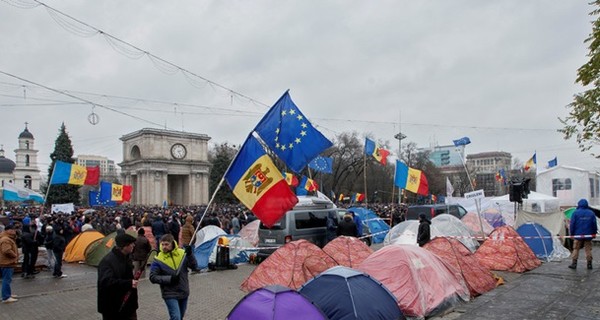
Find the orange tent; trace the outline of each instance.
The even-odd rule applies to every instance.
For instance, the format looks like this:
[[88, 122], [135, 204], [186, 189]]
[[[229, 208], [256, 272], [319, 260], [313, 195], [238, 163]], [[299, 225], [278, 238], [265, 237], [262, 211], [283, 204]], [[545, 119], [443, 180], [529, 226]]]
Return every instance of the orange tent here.
[[458, 271], [460, 276], [463, 277], [470, 292], [471, 297], [475, 297], [496, 288], [496, 280], [490, 270], [480, 264], [468, 248], [457, 239], [442, 237], [436, 237], [426, 244], [424, 248], [434, 253], [446, 263], [450, 264]]
[[85, 261], [85, 251], [88, 246], [93, 242], [99, 239], [104, 238], [103, 234], [95, 230], [89, 230], [79, 234], [70, 241], [66, 247], [64, 252], [63, 259], [66, 262], [76, 262]]
[[474, 255], [481, 265], [491, 270], [516, 272], [520, 273], [534, 269], [541, 265], [540, 261], [518, 233], [511, 227], [506, 225], [501, 227], [496, 228], [477, 250]]
[[328, 269], [336, 265], [332, 258], [315, 245], [305, 240], [298, 240], [289, 243], [278, 249], [259, 265], [241, 285], [243, 291], [249, 292], [268, 285], [279, 285], [286, 286], [293, 289], [297, 289], [308, 280]]
[[355, 237], [340, 236], [328, 243], [322, 250], [329, 255], [338, 265], [352, 268], [356, 268], [361, 263], [370, 255], [373, 253], [373, 250], [364, 243]]

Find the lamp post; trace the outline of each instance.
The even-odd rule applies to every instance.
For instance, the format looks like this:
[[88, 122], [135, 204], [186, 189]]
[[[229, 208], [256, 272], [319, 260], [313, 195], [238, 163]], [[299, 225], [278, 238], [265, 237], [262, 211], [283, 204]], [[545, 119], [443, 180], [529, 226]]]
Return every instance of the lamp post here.
[[[399, 141], [398, 160], [402, 160], [400, 159], [401, 153], [401, 141], [407, 137], [406, 135], [400, 132], [396, 134], [393, 137]], [[399, 187], [398, 200], [398, 204], [400, 204], [402, 200], [401, 197], [401, 190]], [[394, 194], [392, 191], [392, 202], [393, 204], [393, 200]], [[392, 190], [393, 192], [395, 188], [393, 186]]]

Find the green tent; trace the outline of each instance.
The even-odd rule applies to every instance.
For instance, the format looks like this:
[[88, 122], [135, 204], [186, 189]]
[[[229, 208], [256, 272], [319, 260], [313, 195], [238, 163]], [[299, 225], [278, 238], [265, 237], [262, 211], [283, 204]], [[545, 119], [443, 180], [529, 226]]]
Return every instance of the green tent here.
[[[115, 245], [115, 238], [118, 232], [114, 232], [104, 237], [99, 239], [98, 239], [87, 246], [84, 254], [85, 258], [85, 263], [94, 266], [98, 266], [103, 257], [106, 256]], [[134, 231], [125, 231], [134, 237], [137, 237], [137, 233]]]
[[565, 216], [567, 219], [571, 219], [571, 217], [573, 213], [576, 209], [576, 207], [571, 207], [573, 208], [566, 209], [564, 212]]

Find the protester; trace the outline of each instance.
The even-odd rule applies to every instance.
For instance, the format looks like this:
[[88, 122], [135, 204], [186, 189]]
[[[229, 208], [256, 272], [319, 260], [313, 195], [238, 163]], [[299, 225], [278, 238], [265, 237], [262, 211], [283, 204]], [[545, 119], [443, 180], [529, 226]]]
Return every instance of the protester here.
[[349, 236], [356, 237], [358, 236], [356, 224], [353, 219], [352, 214], [353, 213], [349, 212], [344, 215], [342, 220], [339, 223], [337, 227], [337, 235], [340, 236]]
[[335, 211], [330, 211], [327, 213], [326, 222], [326, 243], [327, 243], [333, 240], [337, 237], [338, 233], [338, 219], [339, 221], [338, 213]]
[[134, 274], [140, 273], [140, 277], [142, 277], [146, 267], [148, 261], [149, 255], [152, 250], [152, 248], [149, 241], [146, 237], [144, 228], [140, 227], [137, 232], [138, 235], [135, 242], [135, 246], [132, 253], [133, 265], [133, 270]]
[[22, 252], [24, 257], [22, 265], [22, 276], [26, 279], [31, 279], [35, 278], [35, 265], [37, 261], [38, 255], [38, 237], [37, 226], [34, 224], [30, 224], [28, 228], [24, 227], [24, 231], [22, 235]]
[[137, 292], [138, 280], [134, 278], [133, 271], [133, 267], [130, 256], [135, 246], [136, 238], [126, 233], [122, 233], [115, 237], [116, 246], [102, 259], [98, 266], [98, 280], [97, 284], [98, 296], [98, 312], [101, 313], [104, 320], [115, 319], [137, 319], [136, 311], [138, 308], [138, 296]]
[[17, 236], [16, 232], [11, 225], [6, 225], [4, 231], [0, 235], [0, 270], [2, 277], [2, 290], [1, 288], [2, 303], [10, 303], [18, 301], [18, 299], [14, 298], [12, 294], [11, 287], [12, 277], [14, 272], [14, 268], [18, 262], [18, 250], [16, 242]]
[[48, 270], [52, 270], [54, 269], [55, 261], [55, 257], [53, 251], [54, 234], [53, 227], [50, 225], [46, 225], [45, 229], [44, 244], [45, 249], [46, 247], [47, 261], [47, 266]]
[[353, 211], [349, 211], [351, 214], [356, 225], [357, 231], [357, 237], [362, 237], [363, 235], [363, 225], [362, 220], [359, 215], [355, 212]]
[[185, 222], [182, 228], [181, 233], [182, 246], [185, 247], [185, 246], [189, 246], [192, 238], [195, 231], [193, 224], [194, 219], [192, 215], [188, 214], [185, 219]]
[[576, 210], [572, 213], [570, 224], [570, 235], [575, 237], [573, 246], [572, 259], [572, 264], [568, 267], [576, 270], [579, 251], [583, 245], [585, 251], [587, 263], [587, 269], [592, 269], [592, 239], [596, 236], [597, 230], [597, 226], [596, 217], [593, 211], [589, 207], [586, 199], [580, 199]]
[[237, 235], [241, 229], [241, 226], [240, 221], [238, 217], [239, 214], [237, 213], [238, 212], [234, 213], [232, 220], [231, 218], [232, 234]]
[[419, 224], [417, 236], [417, 241], [418, 245], [422, 247], [423, 246], [430, 241], [430, 227], [431, 223], [427, 218], [425, 214], [421, 213], [420, 215], [419, 213]]
[[63, 254], [67, 243], [63, 234], [65, 230], [61, 227], [57, 227], [57, 231], [54, 235], [53, 243], [52, 245], [53, 249], [53, 253], [55, 260], [53, 275], [56, 278], [64, 278], [68, 276], [62, 273], [62, 266]]
[[160, 285], [161, 293], [166, 305], [171, 320], [180, 320], [184, 317], [187, 305], [189, 294], [188, 269], [192, 269], [193, 267], [190, 261], [187, 257], [184, 249], [178, 248], [176, 243], [172, 235], [166, 234], [160, 240], [160, 251], [151, 266], [150, 273], [150, 282]]
[[161, 215], [157, 215], [152, 223], [151, 227], [152, 233], [156, 240], [156, 246], [158, 249], [160, 239], [162, 236], [168, 233], [168, 229], [166, 225], [163, 220]]

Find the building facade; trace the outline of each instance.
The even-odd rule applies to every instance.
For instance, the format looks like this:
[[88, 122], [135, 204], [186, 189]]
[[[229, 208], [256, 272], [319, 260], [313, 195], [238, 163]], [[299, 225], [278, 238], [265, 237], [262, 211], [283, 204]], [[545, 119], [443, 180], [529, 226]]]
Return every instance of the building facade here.
[[98, 166], [100, 169], [100, 173], [101, 177], [105, 180], [109, 180], [119, 178], [118, 170], [114, 161], [102, 156], [92, 155], [78, 155], [75, 160], [76, 164], [87, 167], [94, 167]]
[[582, 198], [588, 200], [589, 205], [600, 206], [600, 176], [598, 173], [575, 167], [559, 165], [537, 173], [536, 180], [536, 191], [541, 193], [559, 198], [561, 208], [562, 207], [577, 206], [577, 202]]
[[123, 142], [123, 161], [120, 165], [123, 184], [133, 186], [131, 205], [162, 205], [166, 203], [170, 205], [198, 205], [207, 204], [209, 199], [209, 177], [208, 144], [210, 137], [204, 134], [191, 133], [157, 129], [147, 128], [125, 135], [120, 138]]
[[35, 140], [33, 134], [28, 130], [27, 123], [24, 130], [18, 137], [18, 148], [14, 150], [16, 162], [6, 158], [4, 154], [5, 152], [3, 147], [0, 147], [0, 180], [10, 182], [20, 187], [24, 187], [32, 190], [38, 192], [40, 191], [41, 178], [40, 171], [38, 167], [37, 158], [38, 150], [35, 149], [34, 144]]
[[508, 177], [510, 171], [512, 162], [512, 155], [507, 152], [497, 151], [495, 152], [486, 152], [467, 155], [466, 161], [466, 165], [474, 182], [475, 188], [476, 190], [483, 189], [486, 196], [497, 196], [506, 194], [508, 191], [508, 181], [502, 181], [497, 178], [497, 176], [502, 169]]

